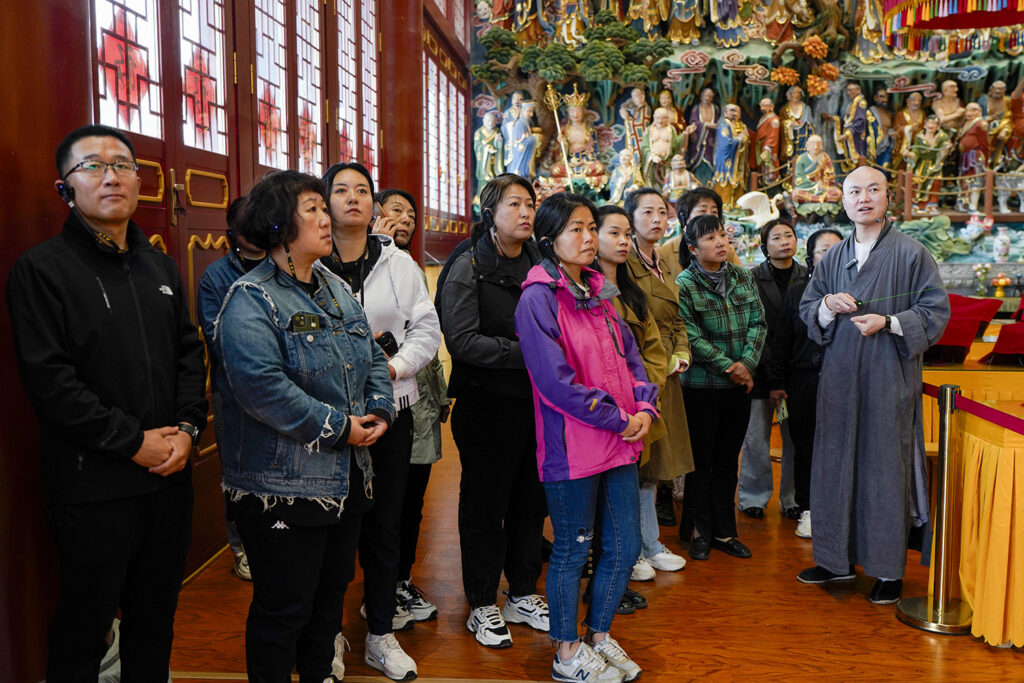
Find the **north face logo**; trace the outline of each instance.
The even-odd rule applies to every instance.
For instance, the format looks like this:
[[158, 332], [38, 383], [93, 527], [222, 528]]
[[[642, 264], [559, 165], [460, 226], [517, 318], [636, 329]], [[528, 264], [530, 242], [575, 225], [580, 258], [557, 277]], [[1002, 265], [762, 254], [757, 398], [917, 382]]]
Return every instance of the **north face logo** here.
[[159, 291], [164, 294], [169, 296], [173, 296], [173, 292], [171, 288], [167, 285], [162, 285], [159, 287]]

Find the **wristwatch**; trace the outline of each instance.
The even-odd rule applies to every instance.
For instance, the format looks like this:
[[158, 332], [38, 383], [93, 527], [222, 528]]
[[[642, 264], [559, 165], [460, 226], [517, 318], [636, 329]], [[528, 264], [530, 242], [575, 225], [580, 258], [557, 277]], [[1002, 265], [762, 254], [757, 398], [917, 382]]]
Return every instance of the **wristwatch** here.
[[891, 331], [891, 327], [892, 317], [891, 315], [885, 315], [884, 318], [885, 318], [885, 322], [884, 329], [887, 331]]
[[180, 422], [176, 425], [179, 431], [187, 433], [191, 438], [193, 445], [195, 445], [198, 441], [200, 430], [195, 426], [186, 422]]

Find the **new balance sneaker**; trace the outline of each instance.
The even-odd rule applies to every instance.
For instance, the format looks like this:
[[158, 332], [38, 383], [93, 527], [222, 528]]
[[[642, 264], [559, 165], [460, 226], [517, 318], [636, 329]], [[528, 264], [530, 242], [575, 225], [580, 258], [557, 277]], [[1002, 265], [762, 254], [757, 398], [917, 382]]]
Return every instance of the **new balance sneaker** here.
[[655, 570], [672, 572], [682, 569], [686, 563], [685, 559], [666, 549], [647, 558], [646, 559], [647, 563]]
[[466, 624], [468, 630], [474, 634], [477, 641], [487, 647], [495, 649], [504, 649], [512, 646], [512, 639], [504, 619], [496, 604], [476, 608], [472, 610]]
[[252, 576], [247, 557], [244, 551], [239, 553], [234, 554], [233, 567], [234, 572], [238, 578], [248, 581], [252, 581]]
[[628, 656], [614, 639], [610, 635], [606, 635], [604, 639], [593, 643], [593, 650], [599, 655], [604, 658], [607, 663], [622, 672], [623, 676], [623, 681], [634, 681], [641, 673], [641, 668], [632, 660]]
[[436, 619], [438, 615], [437, 607], [425, 598], [420, 590], [409, 580], [398, 581], [396, 592], [396, 603], [410, 613], [415, 621], [420, 622]]
[[331, 675], [334, 680], [339, 681], [344, 680], [345, 671], [345, 667], [343, 659], [345, 650], [351, 651], [351, 648], [346, 638], [339, 632], [336, 636], [334, 642], [334, 654], [331, 666]]
[[655, 570], [651, 565], [646, 558], [640, 557], [635, 564], [632, 571], [630, 579], [632, 581], [652, 581], [655, 577]]
[[801, 514], [798, 524], [794, 533], [799, 537], [809, 539], [812, 537], [811, 516], [810, 510], [804, 510]]
[[502, 607], [501, 615], [507, 623], [523, 623], [537, 630], [544, 632], [549, 632], [549, 613], [547, 605], [541, 596], [534, 594], [514, 598], [508, 591], [503, 591], [507, 597], [506, 604]]
[[367, 634], [364, 660], [367, 664], [383, 673], [390, 679], [398, 681], [408, 681], [417, 678], [417, 667], [413, 659], [406, 654], [399, 644], [393, 633], [389, 633], [382, 636]]
[[[412, 614], [404, 607], [397, 603], [392, 622], [392, 630], [396, 632], [406, 630], [412, 628], [415, 622]], [[364, 602], [360, 607], [359, 614], [365, 621], [367, 618], [366, 606]]]
[[623, 672], [610, 664], [601, 656], [596, 653], [588, 644], [581, 642], [575, 654], [563, 663], [559, 658], [557, 652], [553, 658], [552, 671], [552, 678], [556, 681], [567, 683], [583, 682], [588, 683], [623, 683]]

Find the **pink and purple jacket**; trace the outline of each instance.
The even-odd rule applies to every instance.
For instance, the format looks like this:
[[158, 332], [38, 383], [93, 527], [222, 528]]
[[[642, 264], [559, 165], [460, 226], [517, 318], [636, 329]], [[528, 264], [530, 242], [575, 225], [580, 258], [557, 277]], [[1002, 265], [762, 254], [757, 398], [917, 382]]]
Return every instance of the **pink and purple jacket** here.
[[643, 447], [642, 442], [626, 443], [619, 434], [627, 425], [629, 416], [643, 410], [657, 417], [657, 386], [649, 382], [631, 332], [615, 311], [611, 301], [619, 292], [600, 272], [584, 267], [583, 275], [593, 294], [590, 298], [578, 298], [570, 291], [565, 274], [548, 259], [530, 269], [515, 315], [515, 325], [533, 390], [538, 449], [538, 471], [541, 482], [585, 478], [638, 460]]

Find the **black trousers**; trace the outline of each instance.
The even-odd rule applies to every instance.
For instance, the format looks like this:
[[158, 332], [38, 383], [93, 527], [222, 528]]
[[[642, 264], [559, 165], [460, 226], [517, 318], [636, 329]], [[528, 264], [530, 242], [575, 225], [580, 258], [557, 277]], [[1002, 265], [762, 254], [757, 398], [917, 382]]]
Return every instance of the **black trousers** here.
[[373, 465], [373, 507], [364, 515], [359, 546], [359, 561], [363, 571], [366, 608], [369, 632], [374, 635], [384, 635], [392, 631], [392, 621], [396, 606], [395, 594], [399, 573], [400, 539], [400, 522], [411, 457], [413, 422], [411, 408], [398, 411], [389, 431], [369, 449]]
[[459, 526], [464, 590], [471, 609], [496, 604], [500, 578], [503, 569], [511, 592], [515, 597], [535, 593], [541, 569], [541, 547], [546, 505], [544, 492], [538, 478], [533, 404], [531, 399], [475, 395], [459, 397], [452, 412], [452, 430], [462, 466], [459, 506]]
[[801, 512], [810, 509], [810, 480], [816, 422], [816, 409], [818, 382], [817, 372], [795, 372], [786, 381], [787, 401], [790, 422], [789, 428], [794, 447], [794, 475], [795, 501]]
[[684, 388], [684, 397], [695, 470], [686, 475], [682, 515], [680, 526], [680, 537], [686, 541], [693, 533], [708, 538], [714, 537], [723, 538], [736, 537], [735, 500], [738, 471], [738, 460], [750, 415], [751, 397], [740, 388], [706, 389]]
[[400, 522], [400, 553], [397, 576], [399, 580], [411, 579], [411, 571], [415, 562], [421, 523], [425, 492], [429, 481], [432, 464], [410, 464]]
[[334, 636], [341, 628], [344, 594], [354, 575], [355, 556], [364, 512], [371, 504], [364, 494], [361, 474], [351, 461], [354, 475], [350, 475], [350, 489], [344, 510], [335, 523], [307, 526], [280, 520], [278, 506], [265, 511], [259, 499], [253, 499], [236, 518], [236, 524], [245, 547], [253, 579], [253, 595], [246, 626], [246, 661], [249, 680], [258, 683], [282, 683], [289, 681], [294, 667], [303, 682], [320, 683], [331, 673]]
[[150, 494], [93, 503], [47, 505], [47, 520], [58, 549], [60, 594], [49, 632], [47, 679], [50, 683], [97, 681], [99, 665], [107, 649], [105, 638], [119, 606], [122, 612], [120, 650], [122, 677], [124, 683], [166, 681], [173, 636], [173, 623], [187, 550], [191, 541], [193, 490], [188, 480]]

